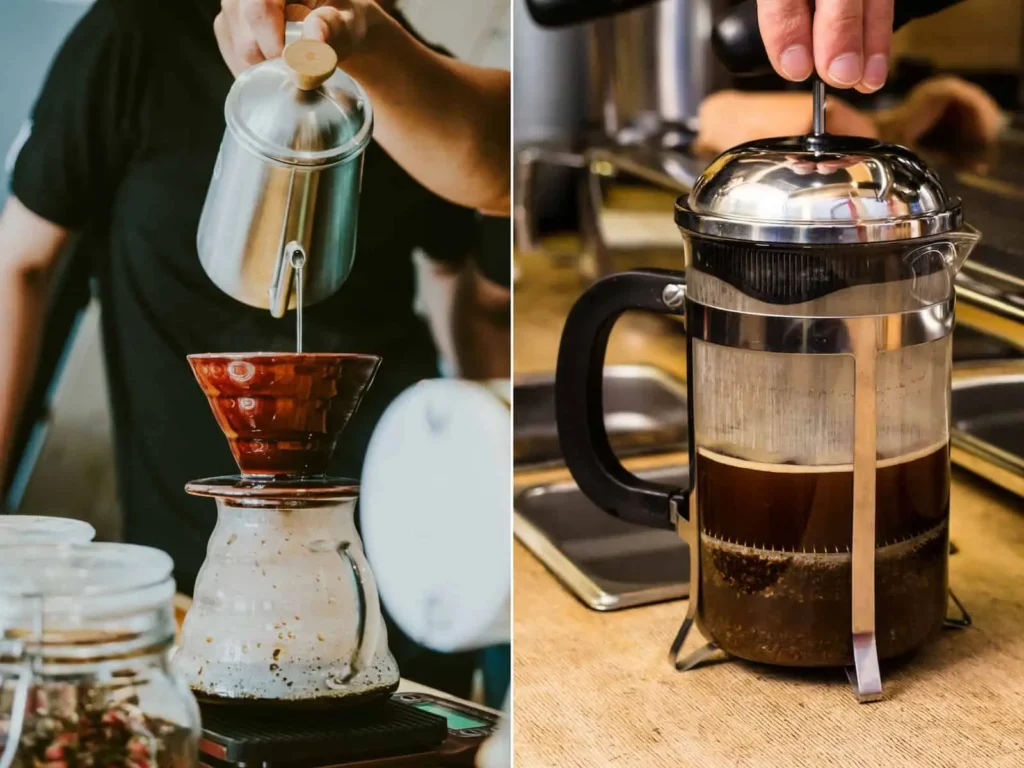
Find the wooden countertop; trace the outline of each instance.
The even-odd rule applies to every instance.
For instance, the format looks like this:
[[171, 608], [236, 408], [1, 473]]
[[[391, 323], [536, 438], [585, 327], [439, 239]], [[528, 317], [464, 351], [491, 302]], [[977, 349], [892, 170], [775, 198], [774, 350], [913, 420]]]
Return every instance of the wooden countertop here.
[[[686, 612], [686, 600], [604, 614], [583, 607], [521, 544], [514, 545], [514, 679], [515, 763], [518, 768], [615, 766], [713, 768], [725, 766], [865, 766], [961, 766], [1005, 768], [1024, 765], [1024, 503], [960, 470], [953, 472], [951, 534], [959, 550], [950, 560], [950, 584], [975, 621], [968, 630], [947, 632], [909, 661], [883, 669], [886, 700], [871, 705], [857, 705], [842, 672], [797, 672], [730, 661], [679, 674], [667, 662], [667, 649]], [[572, 260], [520, 254], [515, 295], [515, 369], [517, 374], [553, 370], [562, 321], [584, 284]], [[608, 358], [611, 363], [648, 362], [679, 376], [685, 375], [682, 335], [660, 318], [626, 316], [613, 333]], [[559, 472], [519, 477], [516, 483], [546, 480]]]

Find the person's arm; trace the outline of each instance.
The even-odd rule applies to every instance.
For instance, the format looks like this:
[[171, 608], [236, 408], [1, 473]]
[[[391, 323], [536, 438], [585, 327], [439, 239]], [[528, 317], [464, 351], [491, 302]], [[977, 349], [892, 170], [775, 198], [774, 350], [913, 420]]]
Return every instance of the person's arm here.
[[473, 262], [468, 262], [459, 277], [452, 309], [452, 333], [460, 378], [476, 380], [503, 379], [511, 376], [511, 292], [508, 288], [487, 278]]
[[[511, 81], [509, 72], [469, 65], [438, 54], [419, 42], [373, 0], [303, 0], [315, 10], [303, 21], [304, 36], [329, 42], [338, 53], [341, 67], [364, 86], [375, 112], [375, 139], [419, 183], [449, 201], [495, 215], [510, 215], [510, 153]], [[224, 0], [214, 27], [224, 59], [235, 74], [258, 61], [279, 56], [283, 50], [285, 0]]]
[[14, 197], [10, 197], [0, 215], [0, 479], [10, 470], [10, 453], [28, 390], [34, 376], [42, 334], [44, 315], [53, 271], [68, 236], [68, 231], [34, 214]]
[[498, 217], [477, 217], [475, 229], [477, 236], [472, 256], [463, 267], [456, 288], [452, 311], [452, 335], [460, 377], [478, 380], [509, 378], [511, 374], [511, 234], [509, 219]]
[[91, 222], [106, 219], [132, 148], [133, 125], [145, 78], [136, 77], [143, 48], [130, 3], [96, 0], [68, 35], [52, 63], [42, 89], [32, 109], [28, 137], [18, 150], [10, 176], [11, 194], [0, 216], [0, 474], [10, 469], [12, 441], [36, 369], [50, 289], [59, 258], [70, 232], [85, 230]]

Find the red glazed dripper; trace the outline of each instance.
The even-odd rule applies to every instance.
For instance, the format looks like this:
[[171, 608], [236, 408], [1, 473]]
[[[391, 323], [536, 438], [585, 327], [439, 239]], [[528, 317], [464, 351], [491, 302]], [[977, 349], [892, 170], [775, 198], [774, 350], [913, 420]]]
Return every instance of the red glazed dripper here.
[[323, 476], [326, 472], [340, 434], [357, 409], [382, 360], [374, 355], [331, 353], [240, 353], [189, 355], [188, 360], [243, 475], [281, 478]]

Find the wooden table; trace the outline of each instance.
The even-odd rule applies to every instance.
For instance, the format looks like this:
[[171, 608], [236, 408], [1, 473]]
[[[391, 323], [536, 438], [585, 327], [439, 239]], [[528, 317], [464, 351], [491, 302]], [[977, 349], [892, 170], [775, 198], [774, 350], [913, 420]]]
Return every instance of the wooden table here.
[[[730, 662], [706, 666], [680, 675], [667, 662], [668, 646], [687, 610], [685, 600], [605, 614], [587, 609], [570, 594], [518, 542], [514, 548], [514, 727], [516, 768], [557, 768], [573, 766], [701, 767], [744, 766], [812, 767], [945, 766], [997, 767], [1024, 766], [1024, 503], [958, 470], [952, 485], [951, 533], [960, 551], [951, 558], [951, 585], [973, 616], [973, 628], [944, 634], [909, 661], [884, 669], [885, 701], [858, 706], [841, 672], [802, 673]], [[515, 369], [518, 373], [552, 371], [563, 318], [585, 283], [572, 260], [519, 255], [520, 276], [515, 293]], [[626, 316], [613, 333], [608, 354], [609, 363], [650, 362], [678, 376], [685, 376], [683, 336], [660, 318]], [[550, 479], [558, 472], [517, 478], [517, 484]]]

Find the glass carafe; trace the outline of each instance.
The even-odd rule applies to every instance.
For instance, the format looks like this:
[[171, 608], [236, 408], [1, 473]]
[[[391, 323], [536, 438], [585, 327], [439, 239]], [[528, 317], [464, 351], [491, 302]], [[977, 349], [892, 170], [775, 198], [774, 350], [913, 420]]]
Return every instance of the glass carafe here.
[[[946, 611], [949, 495], [949, 409], [955, 274], [979, 236], [962, 222], [959, 201], [947, 198], [936, 177], [909, 151], [864, 140], [814, 136], [758, 142], [731, 150], [715, 160], [675, 212], [685, 243], [685, 272], [643, 270], [612, 276], [592, 286], [573, 308], [563, 335], [555, 387], [559, 430], [567, 464], [584, 493], [609, 512], [630, 521], [677, 527], [694, 550], [689, 617], [678, 643], [696, 623], [714, 648], [757, 662], [805, 666], [856, 665], [861, 698], [881, 694], [877, 660], [918, 648], [941, 628]], [[602, 421], [601, 366], [610, 329], [619, 313], [636, 308], [686, 315], [690, 425], [690, 485], [676, 489], [641, 480], [623, 468], [610, 449]]]
[[169, 656], [174, 637], [172, 561], [164, 552], [125, 544], [89, 544], [75, 545], [0, 546], [0, 767], [26, 768], [39, 765], [192, 768], [198, 765], [199, 712], [192, 694], [170, 668]]
[[400, 675], [389, 646], [376, 587], [354, 520], [359, 487], [328, 478], [270, 482], [236, 478], [223, 478], [189, 483], [189, 493], [216, 498], [219, 516], [196, 582], [194, 600], [182, 628], [182, 645], [173, 662], [198, 697], [213, 701], [300, 707], [347, 706], [385, 697], [397, 689]]

